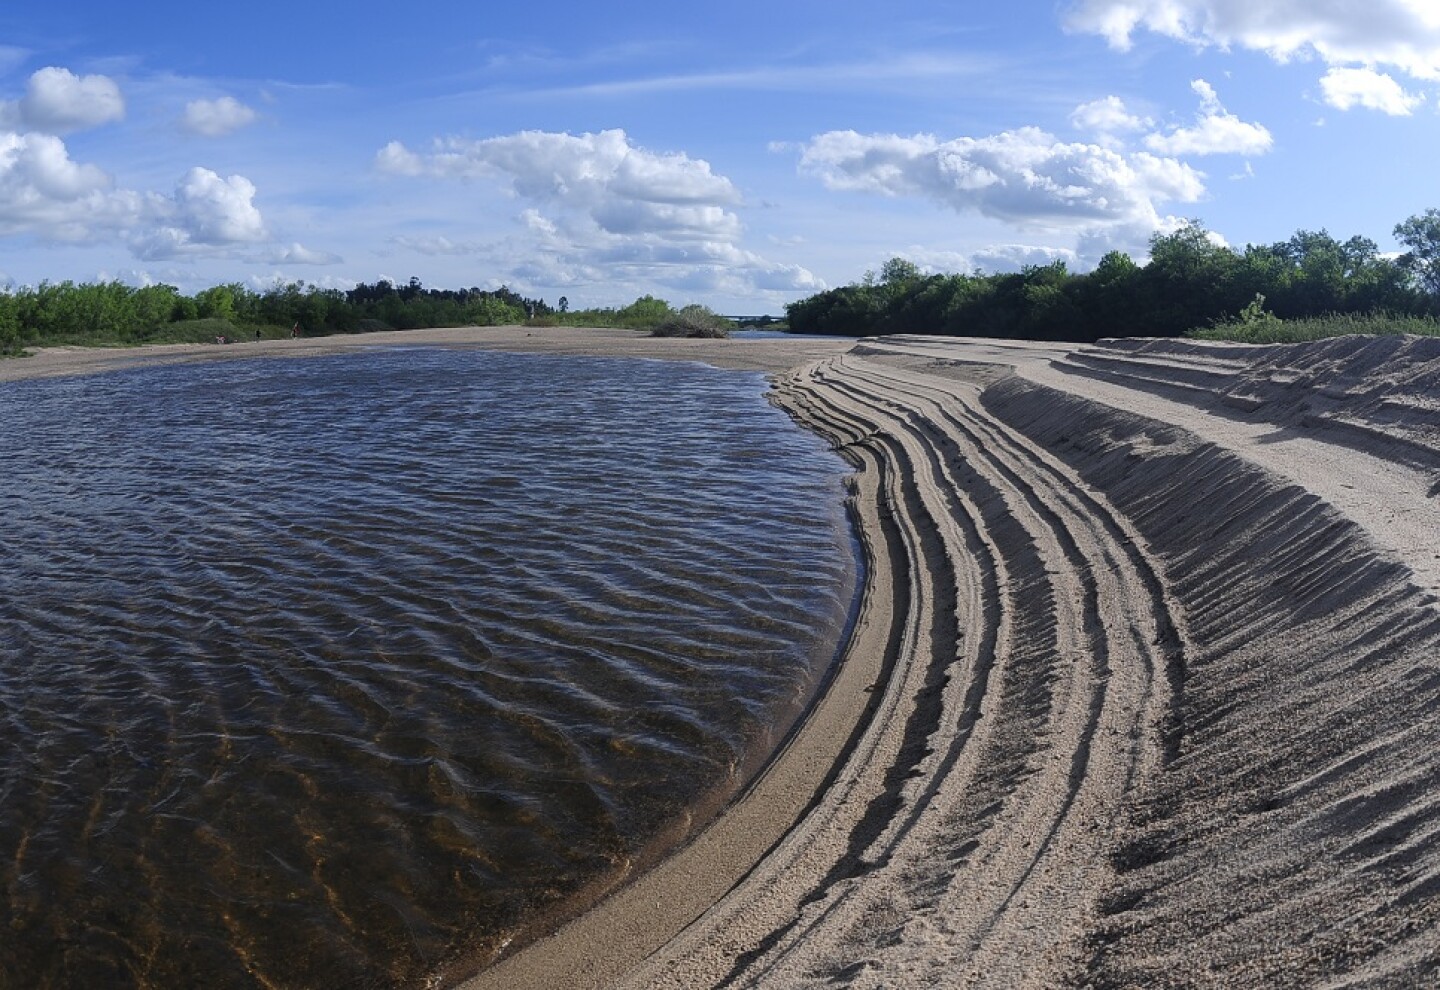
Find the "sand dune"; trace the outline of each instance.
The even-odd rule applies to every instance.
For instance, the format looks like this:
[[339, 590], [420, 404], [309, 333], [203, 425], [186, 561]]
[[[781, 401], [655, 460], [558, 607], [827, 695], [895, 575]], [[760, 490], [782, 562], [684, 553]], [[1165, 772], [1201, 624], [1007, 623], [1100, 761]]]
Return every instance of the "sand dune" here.
[[1089, 347], [913, 337], [836, 341], [656, 341], [623, 332], [509, 330], [406, 335], [404, 342], [691, 359], [776, 372], [775, 399], [855, 463], [854, 512], [870, 567], [858, 622], [833, 679], [787, 746], [738, 801], [683, 848], [575, 922], [478, 974], [465, 987], [906, 987], [1429, 986], [1440, 982], [1440, 341], [1352, 338], [1293, 347], [1247, 347], [1172, 341], [1108, 341]]

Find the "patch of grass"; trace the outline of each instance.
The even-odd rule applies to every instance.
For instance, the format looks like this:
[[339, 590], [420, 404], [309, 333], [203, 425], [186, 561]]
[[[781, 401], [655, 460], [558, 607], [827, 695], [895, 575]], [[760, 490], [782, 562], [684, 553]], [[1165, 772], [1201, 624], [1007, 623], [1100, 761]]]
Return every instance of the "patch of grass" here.
[[224, 318], [206, 318], [202, 319], [178, 321], [162, 326], [153, 336], [146, 338], [145, 343], [213, 343], [220, 335], [233, 342], [242, 342], [263, 339], [288, 339], [291, 334], [289, 327], [266, 324], [238, 324]]
[[143, 344], [189, 343], [213, 342], [216, 337], [222, 334], [233, 339], [241, 338], [242, 332], [232, 321], [218, 318], [209, 318], [164, 323], [147, 332], [131, 336], [118, 336], [106, 327], [77, 332], [48, 334], [30, 343], [34, 346], [128, 347]]
[[1189, 331], [1184, 336], [1193, 339], [1267, 344], [1272, 343], [1297, 343], [1351, 335], [1407, 335], [1440, 337], [1440, 321], [1433, 317], [1396, 315], [1385, 313], [1338, 313], [1309, 318], [1282, 319], [1263, 309], [1264, 296], [1257, 296], [1256, 300], [1246, 307], [1240, 317]]
[[176, 321], [163, 326], [152, 336], [147, 339], [147, 343], [210, 343], [222, 336], [230, 340], [253, 338], [255, 330], [247, 328], [242, 329], [228, 319], [214, 317], [201, 319]]

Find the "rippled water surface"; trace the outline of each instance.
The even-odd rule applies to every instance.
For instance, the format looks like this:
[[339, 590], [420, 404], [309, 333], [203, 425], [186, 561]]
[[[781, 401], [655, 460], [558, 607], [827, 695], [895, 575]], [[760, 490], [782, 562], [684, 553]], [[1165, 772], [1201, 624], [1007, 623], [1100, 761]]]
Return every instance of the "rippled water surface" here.
[[484, 952], [597, 878], [611, 878], [689, 808], [724, 791], [773, 739], [832, 655], [854, 587], [853, 557], [842, 514], [842, 463], [763, 400], [762, 378], [678, 364], [411, 349], [320, 359], [162, 368], [0, 386], [0, 986], [383, 986], [413, 982], [465, 953]]

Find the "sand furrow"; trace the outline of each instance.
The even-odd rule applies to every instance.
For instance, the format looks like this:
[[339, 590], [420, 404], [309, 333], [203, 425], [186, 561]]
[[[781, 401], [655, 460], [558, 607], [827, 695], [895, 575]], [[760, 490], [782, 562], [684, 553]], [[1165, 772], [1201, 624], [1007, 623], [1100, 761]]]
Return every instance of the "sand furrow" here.
[[[985, 765], [972, 766], [987, 749], [987, 740], [995, 728], [1015, 728], [1015, 720], [998, 711], [988, 689], [991, 679], [1004, 676], [997, 669], [995, 641], [1009, 636], [1007, 616], [991, 607], [988, 621], [977, 621], [978, 613], [969, 613], [969, 648], [948, 665], [942, 655], [935, 658], [932, 676], [948, 682], [943, 691], [930, 694], [927, 708], [939, 703], [941, 709], [923, 720], [923, 758], [903, 772], [911, 779], [891, 815], [890, 825], [872, 844], [866, 858], [879, 865], [864, 874], [863, 884], [849, 881], [828, 893], [824, 909], [792, 936], [795, 945], [820, 945], [828, 940], [814, 936], [817, 926], [847, 928], [847, 946], [854, 951], [871, 942], [893, 936], [868, 922], [877, 915], [866, 906], [883, 900], [889, 910], [878, 913], [893, 922], [915, 907], [903, 885], [892, 882], [892, 875], [914, 865], [896, 854], [910, 839], [921, 813], [935, 809], [935, 792], [943, 781], [988, 779], [1002, 784], [1000, 793], [1025, 771], [1024, 752], [1011, 755], [1010, 769], [991, 774]], [[971, 521], [976, 509], [965, 510], [957, 498], [938, 500], [970, 535], [968, 554], [957, 559], [976, 558], [977, 548], [990, 563], [979, 575], [992, 601], [1010, 581], [989, 540]], [[979, 478], [958, 485], [949, 479], [947, 463], [923, 444], [923, 436], [906, 437], [908, 454], [918, 466], [917, 479], [923, 490], [936, 494], [967, 491], [966, 498], [985, 499], [974, 491]], [[983, 827], [993, 816], [994, 801], [980, 797], [984, 789], [974, 788], [970, 796], [977, 805], [978, 821], [964, 822], [968, 828]], [[950, 859], [973, 838], [957, 833], [949, 843], [931, 841], [931, 853]], [[802, 970], [816, 967], [793, 950], [784, 968]], [[1036, 745], [1033, 732], [1014, 734], [1026, 752]], [[1000, 747], [989, 744], [992, 762]]]
[[[913, 745], [915, 720], [926, 716], [912, 701], [926, 687], [927, 667], [908, 661], [891, 667], [888, 679], [873, 685], [878, 696], [874, 718], [802, 825], [789, 832], [761, 866], [688, 931], [632, 975], [631, 985], [695, 986], [745, 980], [746, 970], [765, 970], [764, 958], [804, 928], [794, 920], [826, 890], [865, 868], [862, 857], [873, 842], [872, 831], [885, 824], [905, 775], [893, 769], [918, 756]], [[893, 526], [892, 542], [905, 562], [894, 570], [907, 578], [907, 598], [903, 616], [897, 611], [900, 657], [927, 657], [929, 638], [945, 624], [936, 625], [935, 582], [923, 563], [912, 511], [925, 511], [905, 502], [917, 489], [905, 459], [894, 456], [891, 438], [880, 434], [877, 423], [861, 406], [836, 407], [821, 429], [836, 436], [864, 436], [866, 448], [888, 453], [882, 491], [884, 516]], [[786, 402], [790, 391], [782, 383], [781, 401]], [[850, 449], [851, 456], [864, 459], [859, 447]]]
[[[1066, 651], [1071, 661], [1057, 673], [1066, 702], [1057, 706], [1042, 734], [1053, 746], [1047, 766], [1025, 785], [1025, 793], [1001, 813], [1002, 825], [993, 835], [1025, 835], [993, 854], [998, 861], [1010, 860], [1010, 882], [988, 887], [999, 896], [978, 897], [962, 875], [952, 887], [963, 895], [966, 910], [947, 910], [947, 927], [974, 946], [963, 981], [996, 985], [1047, 981], [1038, 963], [1047, 955], [1056, 956], [1056, 933], [1063, 930], [1066, 911], [1080, 911], [1088, 900], [1087, 884], [1073, 882], [1103, 858], [1085, 833], [1112, 816], [1135, 773], [1146, 717], [1152, 727], [1162, 721], [1155, 710], [1146, 711], [1155, 666], [1148, 654], [1159, 627], [1171, 628], [1161, 602], [1119, 616], [1115, 606], [1141, 605], [1156, 586], [1153, 576], [1142, 578], [1125, 555], [1128, 537], [1108, 542], [1115, 534], [1095, 516], [1096, 504], [1054, 473], [1054, 466], [974, 413], [932, 379], [894, 373], [874, 380], [890, 394], [909, 395], [922, 404], [933, 403], [924, 420], [944, 423], [962, 446], [961, 457], [988, 464], [1007, 491], [1010, 509], [1048, 551], [1046, 570], [1070, 633]], [[1115, 753], [1108, 737], [1095, 744], [1104, 718], [1104, 731], [1125, 741]], [[1083, 826], [1067, 821], [1077, 805], [1085, 809]], [[1065, 600], [1077, 598], [1079, 611], [1066, 614]], [[1152, 763], [1161, 747], [1151, 738]], [[955, 922], [968, 916], [968, 928]]]
[[[916, 490], [905, 509], [943, 535], [969, 534], [946, 550], [948, 560], [971, 558], [997, 604], [988, 617], [956, 601], [972, 650], [935, 663], [947, 678], [938, 713], [927, 720], [923, 759], [898, 766], [911, 779], [888, 811], [889, 825], [865, 847], [852, 832], [850, 846], [868, 868], [840, 881], [833, 873], [799, 917], [732, 976], [737, 982], [792, 985], [844, 971], [859, 985], [925, 984], [941, 979], [993, 985], [1052, 982], [1071, 957], [1084, 925], [1072, 923], [1069, 953], [1053, 944], [1067, 917], [1085, 913], [1095, 889], [1097, 819], [1114, 818], [1138, 757], [1142, 718], [1161, 722], [1149, 706], [1156, 663], [1146, 656], [1158, 627], [1153, 606], [1109, 631], [1101, 621], [1101, 595], [1127, 602], [1145, 597], [1153, 587], [1132, 566], [1124, 573], [1140, 594], [1120, 594], [1114, 576], [1116, 560], [1129, 560], [1124, 535], [1101, 547], [1092, 534], [1120, 535], [1114, 523], [1072, 527], [1086, 534], [1084, 548], [1033, 482], [1036, 476], [1012, 440], [1011, 459], [1000, 459], [960, 417], [966, 414], [944, 382], [912, 379], [849, 361], [815, 372], [810, 388], [827, 390], [836, 416], [864, 415], [871, 429], [895, 436], [909, 465], [899, 476]], [[1096, 737], [1119, 751], [1097, 759]], [[1125, 658], [1120, 679], [1109, 667], [1117, 654]], [[1127, 698], [1116, 701], [1115, 681], [1126, 681]]]

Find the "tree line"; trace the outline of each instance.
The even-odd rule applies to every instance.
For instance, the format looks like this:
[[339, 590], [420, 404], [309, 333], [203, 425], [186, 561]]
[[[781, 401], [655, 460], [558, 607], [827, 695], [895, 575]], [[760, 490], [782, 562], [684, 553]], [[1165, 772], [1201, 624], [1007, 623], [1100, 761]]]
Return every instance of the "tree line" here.
[[522, 322], [531, 314], [551, 311], [543, 300], [528, 299], [508, 289], [427, 290], [414, 278], [400, 287], [384, 280], [345, 291], [292, 282], [256, 292], [238, 283], [218, 285], [187, 296], [170, 284], [135, 287], [116, 281], [99, 283], [47, 282], [0, 293], [0, 353], [15, 353], [26, 347], [60, 344], [133, 344], [195, 341], [256, 336], [315, 335], [430, 326], [485, 325]]
[[[1410, 250], [1394, 258], [1382, 255], [1374, 241], [1357, 236], [1341, 242], [1325, 231], [1298, 231], [1286, 241], [1237, 249], [1219, 243], [1198, 220], [1150, 238], [1150, 261], [1142, 267], [1124, 252], [1111, 252], [1088, 274], [1071, 273], [1063, 262], [1027, 267], [1018, 273], [925, 274], [912, 262], [895, 257], [859, 282], [816, 294], [785, 307], [791, 332], [855, 336], [910, 333], [1088, 342], [1107, 336], [1174, 336], [1216, 329], [1225, 335], [1283, 340], [1278, 327], [1320, 320], [1313, 332], [1331, 333], [1355, 323], [1328, 319], [1338, 314], [1386, 314], [1405, 332], [1430, 332], [1440, 311], [1440, 210], [1430, 209], [1395, 226], [1395, 237]], [[563, 295], [554, 306], [508, 289], [432, 289], [413, 278], [402, 285], [383, 280], [340, 291], [292, 281], [257, 292], [233, 282], [186, 295], [172, 285], [131, 286], [115, 281], [101, 283], [47, 282], [0, 292], [0, 354], [20, 353], [25, 347], [64, 344], [136, 344], [361, 332], [386, 329], [530, 323], [696, 332], [722, 329], [706, 309], [699, 324], [691, 318], [704, 307], [673, 308], [664, 300], [646, 294], [625, 307], [572, 310]]]
[[652, 329], [680, 313], [664, 300], [647, 295], [624, 307], [571, 310], [565, 296], [554, 307], [541, 298], [528, 298], [505, 287], [495, 290], [426, 288], [417, 277], [399, 285], [385, 279], [339, 291], [293, 281], [256, 292], [238, 283], [223, 284], [187, 296], [169, 284], [135, 287], [116, 281], [99, 283], [47, 282], [0, 293], [0, 355], [21, 353], [26, 347], [64, 345], [131, 345], [283, 337], [296, 333], [306, 336], [452, 326], [493, 326], [525, 323], [603, 326]]
[[1286, 241], [1235, 249], [1217, 242], [1197, 219], [1150, 239], [1150, 262], [1142, 267], [1124, 252], [1109, 252], [1089, 274], [1072, 274], [1063, 261], [1028, 267], [1017, 273], [926, 275], [904, 258], [894, 258], [858, 283], [826, 291], [786, 306], [791, 332], [842, 335], [909, 333], [1087, 342], [1111, 336], [1175, 336], [1258, 313], [1275, 320], [1313, 319], [1339, 313], [1380, 313], [1428, 319], [1440, 314], [1440, 211], [1431, 209], [1395, 227], [1396, 238], [1410, 250], [1398, 257], [1382, 256], [1375, 241], [1357, 236], [1341, 242], [1325, 231], [1298, 231]]

